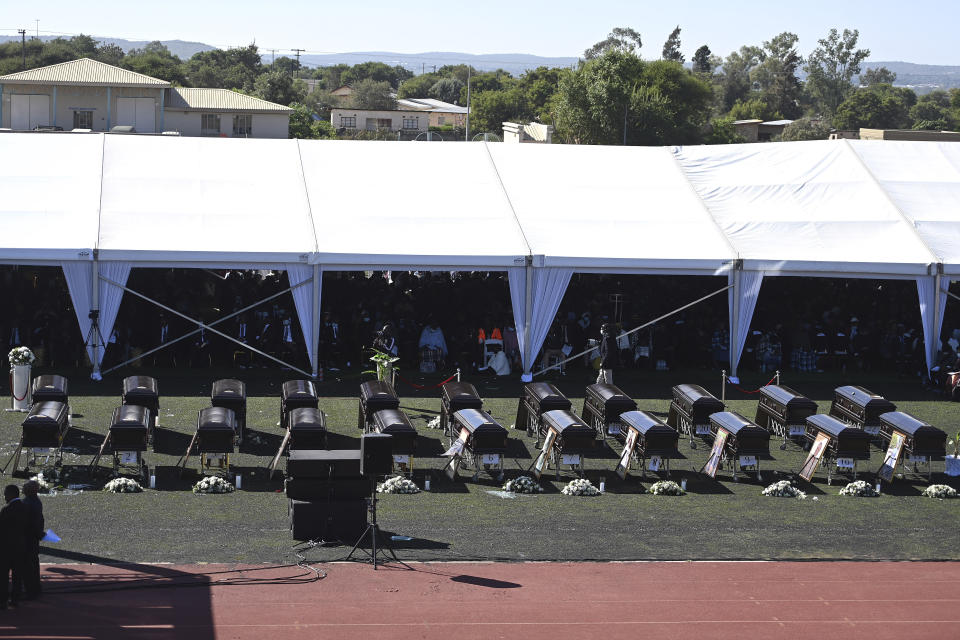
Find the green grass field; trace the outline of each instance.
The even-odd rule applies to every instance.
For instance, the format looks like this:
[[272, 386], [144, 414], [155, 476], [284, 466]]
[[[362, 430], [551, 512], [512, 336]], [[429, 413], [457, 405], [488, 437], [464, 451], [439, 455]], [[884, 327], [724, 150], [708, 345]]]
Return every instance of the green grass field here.
[[[771, 459], [762, 461], [763, 483], [751, 476], [734, 483], [729, 469], [720, 470], [715, 481], [695, 473], [705, 462], [710, 447], [702, 441], [695, 451], [681, 440], [683, 459], [672, 462], [672, 480], [688, 479], [686, 497], [657, 497], [644, 492], [656, 478], [619, 480], [614, 472], [620, 447], [615, 441], [587, 462], [587, 476], [596, 484], [604, 477], [608, 491], [600, 497], [567, 497], [559, 491], [575, 475], [565, 470], [559, 482], [544, 475], [544, 494], [507, 499], [491, 494], [500, 484], [484, 473], [476, 483], [465, 470], [454, 483], [439, 474], [446, 444], [441, 432], [425, 426], [440, 410], [438, 390], [416, 391], [401, 384], [401, 405], [420, 432], [414, 479], [422, 488], [425, 475], [432, 476], [432, 492], [384, 497], [379, 505], [382, 529], [414, 539], [395, 545], [403, 558], [443, 560], [828, 559], [960, 559], [960, 500], [937, 501], [920, 496], [927, 477], [910, 473], [885, 487], [883, 496], [872, 499], [837, 496], [847, 479], [836, 479], [829, 487], [821, 470], [812, 484], [799, 485], [809, 496], [805, 501], [760, 496], [761, 488], [798, 470], [806, 453], [792, 442], [784, 452], [771, 440]], [[160, 431], [146, 461], [157, 472], [158, 488], [139, 494], [108, 494], [96, 489], [44, 498], [47, 523], [64, 541], [44, 547], [44, 562], [106, 560], [125, 562], [278, 562], [290, 559], [291, 540], [281, 477], [267, 479], [266, 468], [280, 443], [278, 384], [295, 376], [280, 371], [143, 371], [158, 378], [161, 394]], [[189, 486], [200, 477], [194, 460], [181, 479], [173, 468], [195, 430], [197, 410], [209, 404], [210, 383], [218, 377], [238, 376], [248, 382], [248, 427], [255, 435], [231, 461], [243, 477], [242, 491], [227, 495], [194, 495]], [[106, 459], [98, 476], [90, 477], [86, 468], [105, 435], [112, 410], [119, 402], [120, 376], [92, 384], [81, 371], [69, 372], [74, 426], [67, 441], [64, 484], [95, 484], [98, 489], [109, 477]], [[825, 413], [835, 385], [856, 382], [885, 395], [903, 409], [948, 431], [952, 441], [960, 425], [960, 406], [923, 392], [916, 383], [877, 375], [831, 376], [810, 374], [785, 377], [783, 382], [815, 399]], [[618, 374], [617, 385], [637, 400], [640, 409], [666, 413], [672, 384], [694, 381], [719, 394], [719, 376], [704, 371]], [[321, 407], [327, 414], [332, 448], [358, 447], [356, 376], [321, 384]], [[514, 422], [520, 383], [475, 380], [489, 412], [507, 427]], [[515, 477], [534, 462], [534, 440], [512, 429], [506, 477]], [[5, 463], [19, 438], [22, 413], [0, 413], [0, 462]], [[580, 414], [588, 372], [574, 370], [556, 381]], [[753, 418], [757, 397], [731, 391], [727, 407]], [[868, 465], [861, 464], [862, 477], [872, 482], [883, 453], [876, 448]], [[334, 560], [347, 552], [342, 546], [315, 550], [311, 556]], [[960, 479], [944, 477], [942, 462], [934, 464], [934, 480], [960, 488]], [[756, 389], [770, 377], [758, 373], [744, 377], [743, 386]]]

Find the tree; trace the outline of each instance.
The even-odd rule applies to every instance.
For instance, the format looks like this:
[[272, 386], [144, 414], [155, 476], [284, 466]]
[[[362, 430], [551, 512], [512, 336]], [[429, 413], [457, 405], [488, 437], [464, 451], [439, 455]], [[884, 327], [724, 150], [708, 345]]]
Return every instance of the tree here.
[[801, 115], [802, 109], [800, 104], [803, 87], [797, 75], [803, 60], [796, 47], [798, 36], [788, 32], [784, 32], [763, 43], [763, 59], [750, 75], [754, 87], [758, 84], [770, 111], [786, 118], [795, 118]]
[[307, 105], [295, 102], [289, 105], [293, 110], [290, 116], [289, 133], [289, 138], [310, 139], [323, 139], [336, 137], [335, 131], [329, 121], [315, 119], [313, 111]]
[[381, 62], [370, 61], [357, 64], [342, 72], [340, 82], [352, 86], [365, 79], [371, 79], [375, 81], [389, 83], [392, 88], [398, 88], [404, 81], [413, 77], [413, 73], [399, 65], [392, 67]]
[[252, 43], [246, 47], [234, 48], [224, 50], [216, 49], [197, 53], [183, 65], [187, 84], [194, 87], [224, 88], [252, 92], [257, 78], [262, 72], [276, 69], [263, 66], [258, 48]]
[[704, 136], [704, 142], [709, 145], [718, 144], [734, 144], [746, 142], [745, 138], [738, 133], [734, 124], [734, 119], [730, 117], [712, 119], [708, 133]]
[[909, 115], [914, 130], [943, 130], [952, 129], [960, 125], [960, 118], [955, 117], [952, 107], [950, 94], [942, 90], [937, 90], [918, 98], [917, 103], [910, 108]]
[[764, 60], [766, 55], [762, 48], [751, 46], [742, 46], [738, 51], [730, 53], [723, 62], [722, 67], [721, 89], [723, 97], [721, 103], [722, 111], [729, 111], [737, 101], [746, 100], [752, 88], [751, 72]]
[[805, 69], [808, 74], [806, 89], [819, 107], [828, 114], [834, 114], [853, 89], [852, 78], [860, 73], [862, 63], [870, 54], [870, 49], [856, 49], [859, 36], [858, 30], [844, 30], [842, 35], [832, 28], [827, 38], [818, 40], [819, 45], [809, 56]]
[[896, 80], [897, 74], [882, 66], [874, 68], [868, 68], [859, 78], [860, 84], [866, 86], [872, 86], [878, 84], [893, 84]]
[[115, 44], [101, 44], [96, 49], [92, 58], [98, 61], [115, 66], [120, 66], [125, 54], [122, 48]]
[[824, 140], [829, 138], [830, 133], [830, 129], [822, 120], [807, 118], [800, 118], [785, 127], [780, 137], [781, 142], [782, 141]]
[[431, 89], [442, 78], [439, 74], [431, 73], [419, 75], [407, 80], [401, 84], [397, 92], [398, 98], [421, 98], [428, 97]]
[[560, 138], [572, 142], [588, 144], [631, 144], [635, 145], [684, 144], [699, 141], [709, 113], [712, 93], [710, 86], [677, 63], [669, 61], [644, 62], [632, 53], [611, 49], [598, 58], [584, 62], [577, 70], [560, 77], [556, 105], [556, 127]]
[[254, 84], [254, 94], [262, 99], [279, 104], [286, 105], [303, 102], [306, 94], [305, 86], [302, 82], [295, 84], [293, 79], [289, 74], [279, 71], [272, 71], [259, 75]]
[[506, 91], [482, 91], [471, 96], [471, 109], [470, 118], [471, 130], [475, 132], [500, 133], [503, 122], [516, 120], [527, 121], [526, 110], [521, 92], [514, 88]]
[[916, 96], [913, 91], [884, 84], [874, 86], [853, 91], [838, 107], [834, 119], [834, 126], [838, 129], [854, 130], [861, 128], [892, 129], [906, 128], [909, 122], [909, 110], [916, 102]]
[[396, 100], [393, 95], [392, 88], [388, 82], [384, 81], [378, 81], [368, 78], [356, 83], [353, 87], [352, 101], [354, 108], [376, 110], [392, 110], [396, 108]]
[[771, 120], [777, 120], [782, 118], [782, 114], [774, 109], [762, 96], [758, 96], [745, 100], [738, 100], [729, 111], [728, 115], [733, 120], [742, 120], [757, 119], [766, 121]]
[[671, 60], [681, 64], [686, 60], [680, 50], [681, 43], [680, 36], [681, 29], [678, 24], [671, 33], [663, 46], [662, 53], [663, 60]]
[[185, 79], [184, 72], [180, 58], [174, 55], [158, 40], [145, 45], [142, 49], [131, 49], [123, 59], [121, 66], [127, 69], [176, 84], [183, 84]]
[[692, 67], [694, 72], [707, 74], [711, 74], [713, 70], [713, 62], [711, 59], [712, 53], [710, 49], [707, 45], [703, 45], [697, 49], [692, 59]]
[[448, 77], [438, 81], [429, 89], [429, 96], [435, 99], [450, 103], [456, 103], [460, 100], [461, 90], [464, 85], [461, 81], [454, 77]]
[[615, 28], [608, 34], [607, 38], [593, 45], [584, 52], [584, 59], [589, 60], [597, 58], [609, 51], [615, 51], [625, 53], [634, 53], [642, 47], [641, 35], [631, 28], [624, 27], [622, 28]]

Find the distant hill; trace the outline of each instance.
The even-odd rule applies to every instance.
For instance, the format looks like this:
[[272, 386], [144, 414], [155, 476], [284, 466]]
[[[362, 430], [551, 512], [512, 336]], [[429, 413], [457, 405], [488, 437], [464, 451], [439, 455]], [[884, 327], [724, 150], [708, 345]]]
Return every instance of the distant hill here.
[[481, 71], [492, 71], [502, 69], [516, 75], [541, 66], [550, 67], [568, 67], [577, 63], [578, 57], [546, 57], [519, 53], [485, 54], [480, 55], [452, 52], [431, 52], [406, 54], [391, 52], [351, 52], [345, 53], [301, 56], [301, 63], [311, 67], [344, 64], [354, 65], [363, 62], [371, 61], [380, 62], [393, 66], [402, 66], [417, 74], [447, 65], [468, 64]]
[[[199, 52], [212, 50], [216, 47], [202, 43], [177, 40], [162, 40], [161, 42], [175, 55], [184, 60], [188, 59]], [[96, 40], [102, 43], [118, 45], [125, 53], [136, 48], [141, 48], [151, 41], [133, 41], [124, 39], [107, 37], [91, 36]], [[20, 36], [0, 36], [0, 43], [20, 40]], [[39, 40], [46, 41], [55, 40], [57, 36], [41, 36]]]
[[895, 85], [909, 87], [921, 94], [937, 89], [960, 88], [960, 66], [944, 65], [932, 65], [920, 64], [897, 61], [870, 61], [863, 64], [864, 69], [884, 67], [897, 74]]

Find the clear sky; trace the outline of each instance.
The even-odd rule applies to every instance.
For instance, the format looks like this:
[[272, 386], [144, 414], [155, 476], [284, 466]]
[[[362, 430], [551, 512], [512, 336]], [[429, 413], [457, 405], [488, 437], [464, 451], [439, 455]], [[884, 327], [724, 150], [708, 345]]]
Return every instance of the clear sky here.
[[473, 53], [527, 53], [552, 56], [576, 56], [615, 26], [629, 26], [643, 34], [643, 57], [658, 58], [663, 43], [674, 26], [681, 25], [682, 50], [689, 60], [695, 48], [706, 43], [714, 53], [723, 56], [745, 44], [758, 44], [783, 31], [792, 31], [800, 37], [800, 50], [805, 56], [830, 29], [856, 28], [861, 32], [860, 45], [873, 51], [870, 60], [897, 60], [920, 63], [960, 65], [957, 43], [960, 3], [955, 0], [804, 0], [788, 3], [735, 0], [654, 2], [635, 0], [555, 0], [548, 2], [529, 0], [490, 0], [423, 2], [368, 0], [331, 2], [324, 0], [164, 0], [152, 3], [142, 0], [46, 0], [39, 2], [0, 0], [0, 35], [15, 35], [17, 28], [38, 29], [42, 35], [83, 33], [132, 39], [183, 39], [224, 47], [256, 42], [263, 50], [301, 48], [313, 53], [380, 50], [407, 53], [449, 51]]

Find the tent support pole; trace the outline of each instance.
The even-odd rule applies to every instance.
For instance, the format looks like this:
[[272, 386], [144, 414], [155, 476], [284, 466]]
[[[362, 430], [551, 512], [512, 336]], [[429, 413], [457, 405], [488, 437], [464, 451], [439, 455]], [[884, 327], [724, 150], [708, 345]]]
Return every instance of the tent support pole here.
[[526, 260], [525, 277], [526, 284], [525, 289], [524, 333], [524, 353], [523, 362], [524, 376], [529, 376], [533, 365], [532, 361], [535, 354], [530, 354], [531, 340], [531, 333], [530, 329], [532, 321], [533, 273], [532, 257], [528, 256]]
[[[618, 334], [617, 339], [635, 333], [698, 304], [708, 299], [725, 292], [732, 288], [732, 285], [728, 285], [689, 303], [660, 316], [628, 331]], [[532, 375], [538, 376], [552, 369], [558, 369], [564, 364], [582, 356], [597, 348], [594, 347], [568, 357], [560, 362], [540, 370]]]
[[312, 290], [312, 296], [313, 307], [310, 343], [312, 346], [311, 354], [312, 377], [317, 379], [319, 362], [319, 347], [321, 292], [321, 279], [322, 277], [320, 265], [313, 265]]
[[[109, 373], [126, 365], [141, 359], [188, 338], [199, 333], [202, 329], [198, 328], [162, 344], [133, 358], [129, 359], [101, 372], [102, 373]], [[207, 326], [212, 327], [222, 323], [247, 311], [281, 296], [299, 287], [307, 284], [309, 280], [303, 282], [278, 292], [231, 313], [212, 322]]]
[[[934, 314], [932, 331], [934, 335], [932, 340], [933, 352], [933, 360], [937, 355], [937, 348], [940, 338], [940, 330], [942, 326], [942, 319], [944, 310], [941, 304], [942, 270], [942, 264], [937, 264], [938, 270], [935, 276], [934, 301]], [[926, 375], [930, 376], [929, 368]]]
[[737, 351], [736, 346], [739, 342], [739, 320], [741, 285], [741, 269], [739, 266], [732, 271], [733, 283], [733, 305], [730, 325], [730, 334], [728, 342], [729, 356], [731, 372], [731, 377], [736, 378], [740, 355]]
[[267, 353], [253, 347], [198, 320], [192, 318], [178, 311], [110, 279], [105, 277], [101, 276], [101, 280], [119, 288], [183, 319], [196, 325], [200, 329], [204, 329], [209, 331], [257, 354], [265, 358], [287, 367], [304, 375], [310, 378], [310, 373]]
[[948, 296], [957, 300], [960, 300], [960, 296], [957, 295], [953, 293], [948, 290], [944, 290], [944, 291], [947, 295]]
[[98, 250], [93, 251], [91, 286], [91, 308], [90, 312], [91, 328], [87, 335], [88, 340], [92, 337], [93, 344], [91, 346], [92, 371], [91, 376], [94, 380], [99, 380], [101, 376], [100, 368], [99, 343], [97, 339], [99, 335], [99, 282], [100, 278], [99, 269]]

